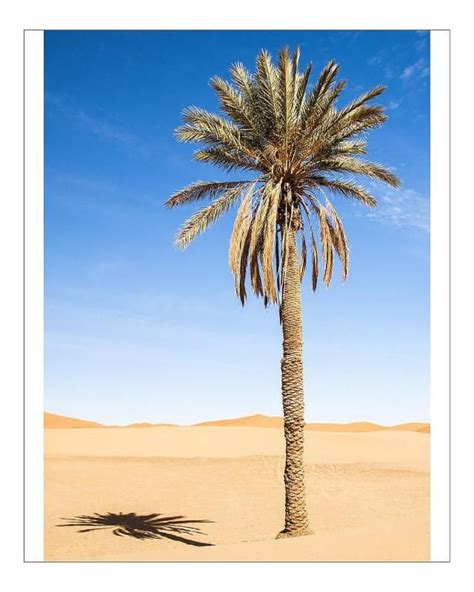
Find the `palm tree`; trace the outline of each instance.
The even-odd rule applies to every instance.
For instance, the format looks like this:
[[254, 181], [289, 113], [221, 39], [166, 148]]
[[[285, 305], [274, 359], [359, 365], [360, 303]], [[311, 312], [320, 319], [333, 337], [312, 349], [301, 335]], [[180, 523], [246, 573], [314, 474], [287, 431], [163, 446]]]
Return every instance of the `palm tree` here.
[[[310, 532], [305, 495], [303, 458], [304, 422], [301, 285], [310, 249], [312, 290], [316, 289], [321, 266], [324, 285], [329, 286], [333, 272], [334, 253], [340, 258], [343, 279], [347, 278], [349, 262], [348, 244], [341, 220], [327, 195], [334, 194], [357, 200], [369, 207], [376, 207], [376, 200], [365, 188], [344, 177], [346, 173], [360, 175], [387, 183], [396, 188], [399, 184], [397, 177], [383, 166], [360, 158], [366, 151], [365, 132], [380, 126], [387, 118], [382, 107], [367, 104], [385, 90], [379, 85], [340, 109], [335, 102], [346, 85], [346, 81], [335, 81], [339, 67], [333, 60], [327, 64], [314, 85], [310, 86], [311, 63], [304, 71], [299, 72], [299, 48], [292, 55], [286, 47], [279, 52], [278, 64], [274, 64], [268, 52], [264, 50], [257, 56], [255, 73], [250, 73], [240, 62], [230, 67], [232, 83], [214, 76], [210, 83], [217, 94], [223, 116], [190, 106], [183, 113], [184, 124], [175, 131], [180, 141], [200, 143], [202, 147], [193, 156], [198, 161], [214, 164], [228, 172], [239, 170], [254, 173], [253, 178], [235, 181], [196, 182], [172, 195], [165, 203], [169, 208], [208, 198], [212, 201], [186, 221], [177, 234], [176, 245], [185, 249], [194, 238], [233, 206], [239, 204], [230, 240], [229, 261], [235, 281], [235, 290], [243, 305], [246, 299], [246, 272], [249, 268], [252, 291], [263, 298], [264, 304], [278, 304], [283, 335], [283, 352], [281, 367], [286, 461], [284, 472], [285, 496], [285, 526], [277, 537], [306, 535]], [[313, 224], [314, 219], [318, 222], [320, 249], [319, 255]]]

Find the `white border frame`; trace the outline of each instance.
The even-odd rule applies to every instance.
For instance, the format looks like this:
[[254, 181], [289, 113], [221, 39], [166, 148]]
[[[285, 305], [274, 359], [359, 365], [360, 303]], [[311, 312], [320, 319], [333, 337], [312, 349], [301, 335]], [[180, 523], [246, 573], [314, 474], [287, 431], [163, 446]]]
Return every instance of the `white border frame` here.
[[43, 31], [24, 31], [24, 38], [24, 255], [25, 259], [24, 302], [25, 341], [24, 346], [24, 505], [24, 561], [44, 561], [44, 441], [43, 418], [44, 370], [44, 210], [44, 76]]
[[430, 534], [431, 540], [430, 561], [450, 561], [450, 313], [450, 108], [450, 31], [431, 31], [430, 36], [430, 186], [430, 225], [431, 229], [430, 260], [431, 281], [430, 290], [430, 374], [431, 440]]

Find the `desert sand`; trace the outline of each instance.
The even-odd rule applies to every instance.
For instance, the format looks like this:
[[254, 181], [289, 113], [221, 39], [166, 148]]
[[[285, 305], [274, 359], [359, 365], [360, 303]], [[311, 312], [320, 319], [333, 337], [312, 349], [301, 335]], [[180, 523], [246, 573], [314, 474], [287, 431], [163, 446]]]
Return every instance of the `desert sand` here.
[[[45, 559], [76, 561], [352, 561], [429, 560], [429, 434], [418, 430], [419, 423], [412, 429], [386, 429], [367, 431], [334, 431], [311, 429], [307, 431], [305, 456], [308, 505], [313, 535], [292, 539], [274, 540], [283, 523], [283, 462], [284, 444], [282, 428], [245, 426], [217, 426], [101, 427], [79, 429], [59, 428], [45, 430]], [[152, 527], [147, 526], [146, 516], [160, 514]], [[106, 516], [94, 523], [95, 514]], [[85, 516], [76, 525], [73, 518]]]

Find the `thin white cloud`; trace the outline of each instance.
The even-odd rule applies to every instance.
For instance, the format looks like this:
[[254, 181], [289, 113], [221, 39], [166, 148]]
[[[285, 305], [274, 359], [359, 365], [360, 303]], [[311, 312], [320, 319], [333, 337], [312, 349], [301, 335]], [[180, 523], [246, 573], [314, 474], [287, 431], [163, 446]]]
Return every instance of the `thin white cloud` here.
[[389, 189], [380, 194], [378, 200], [378, 205], [374, 210], [370, 210], [366, 215], [373, 220], [386, 224], [400, 228], [405, 228], [409, 227], [417, 229], [424, 232], [429, 232], [430, 228], [429, 203], [429, 198], [413, 189], [409, 188], [405, 189]]
[[427, 31], [417, 31], [418, 39], [415, 43], [415, 50], [419, 52], [423, 51], [426, 48], [429, 41], [429, 32]]
[[45, 96], [46, 103], [52, 106], [82, 127], [99, 138], [128, 148], [133, 149], [143, 155], [149, 154], [150, 150], [148, 144], [140, 137], [119, 126], [91, 115], [81, 108], [72, 105], [61, 96], [48, 92]]
[[415, 62], [404, 69], [400, 77], [402, 79], [406, 79], [415, 78], [422, 77], [420, 78], [426, 77], [429, 73], [429, 69], [426, 65], [424, 58], [420, 58]]
[[367, 59], [367, 63], [370, 65], [376, 65], [381, 63], [382, 61], [382, 56], [379, 54], [378, 54]]

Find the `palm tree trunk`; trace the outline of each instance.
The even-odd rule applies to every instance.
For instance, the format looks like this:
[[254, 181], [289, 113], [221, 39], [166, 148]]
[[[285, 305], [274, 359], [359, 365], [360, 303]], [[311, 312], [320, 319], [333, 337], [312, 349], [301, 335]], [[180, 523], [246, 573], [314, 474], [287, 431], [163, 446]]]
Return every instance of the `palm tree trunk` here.
[[282, 378], [282, 391], [284, 418], [285, 452], [286, 452], [284, 477], [285, 489], [285, 528], [276, 538], [311, 534], [307, 513], [305, 491], [303, 458], [304, 436], [304, 397], [302, 348], [303, 344], [300, 270], [295, 231], [290, 229], [287, 236], [288, 244], [287, 257], [285, 263], [284, 278], [280, 311], [283, 334], [283, 355], [281, 364]]

